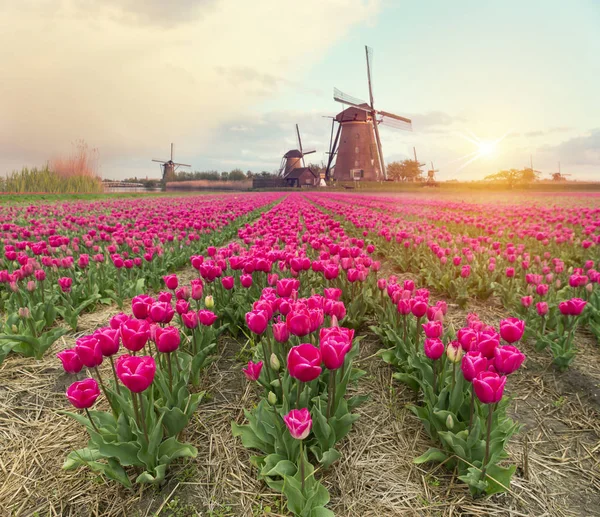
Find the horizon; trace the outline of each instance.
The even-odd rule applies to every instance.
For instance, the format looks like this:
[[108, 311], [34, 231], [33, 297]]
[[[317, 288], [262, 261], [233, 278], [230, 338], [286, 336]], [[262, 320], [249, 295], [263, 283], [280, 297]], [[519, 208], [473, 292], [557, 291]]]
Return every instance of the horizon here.
[[167, 158], [171, 141], [175, 143], [174, 161], [192, 164], [191, 170], [277, 170], [284, 151], [295, 147], [295, 123], [299, 124], [304, 146], [318, 149], [308, 162], [325, 161], [332, 126], [328, 117], [344, 109], [331, 98], [334, 86], [357, 98], [368, 99], [364, 44], [374, 48], [373, 84], [376, 107], [413, 119], [413, 132], [381, 128], [381, 138], [386, 162], [411, 158], [414, 145], [420, 160], [439, 169], [438, 180], [475, 181], [503, 169], [530, 167], [530, 156], [545, 180], [559, 168], [574, 181], [591, 181], [600, 179], [600, 110], [594, 107], [600, 86], [600, 32], [600, 5], [590, 0], [519, 3], [513, 0], [497, 4], [466, 1], [454, 6], [440, 0], [421, 5], [373, 0], [282, 2], [256, 2], [251, 5], [230, 0], [181, 0], [175, 9], [159, 1], [111, 0], [98, 6], [83, 0], [29, 1], [0, 7], [0, 35], [7, 74], [0, 84], [0, 173], [4, 175], [25, 166], [36, 166], [71, 153], [75, 140], [84, 139], [91, 148], [98, 148], [101, 178], [117, 180], [135, 177], [160, 178], [159, 166], [150, 160]]

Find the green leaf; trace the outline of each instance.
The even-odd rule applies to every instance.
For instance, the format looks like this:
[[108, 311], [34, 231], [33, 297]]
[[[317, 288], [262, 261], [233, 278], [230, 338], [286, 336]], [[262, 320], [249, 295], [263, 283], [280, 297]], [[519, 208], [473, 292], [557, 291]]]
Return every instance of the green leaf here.
[[516, 470], [516, 466], [512, 465], [506, 468], [496, 465], [490, 465], [486, 472], [487, 487], [484, 491], [489, 495], [505, 492], [506, 490], [510, 488], [510, 483], [512, 476]]
[[437, 448], [433, 448], [428, 449], [424, 454], [414, 459], [412, 463], [419, 464], [430, 462], [441, 462], [445, 461], [448, 457], [447, 453]]

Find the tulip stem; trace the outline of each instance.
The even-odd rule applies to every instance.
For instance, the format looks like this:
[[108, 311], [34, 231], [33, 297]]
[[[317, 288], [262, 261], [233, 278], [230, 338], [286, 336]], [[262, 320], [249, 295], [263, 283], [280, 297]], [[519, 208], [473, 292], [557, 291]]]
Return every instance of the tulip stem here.
[[[267, 365], [269, 364], [270, 357], [267, 353], [267, 347], [264, 339], [261, 339], [261, 344], [263, 352], [264, 358], [264, 364]], [[271, 380], [270, 375], [269, 368], [266, 368], [265, 374], [267, 378], [267, 382], [270, 384]]]
[[489, 460], [489, 449], [490, 443], [492, 422], [492, 418], [494, 406], [494, 404], [489, 404], [488, 407], [487, 435], [486, 444], [486, 448], [484, 460], [482, 467], [482, 474], [481, 479], [484, 480], [485, 478], [488, 460]]
[[[143, 398], [142, 394], [138, 392], [138, 395], [140, 399], [140, 411], [144, 434], [147, 442], [149, 443], [147, 428], [144, 411]], [[133, 396], [135, 397], [135, 393]]]
[[418, 355], [419, 351], [419, 344], [420, 326], [420, 322], [421, 318], [417, 316], [417, 319], [415, 331], [415, 351]]
[[94, 368], [95, 372], [98, 378], [99, 383], [104, 394], [110, 406], [112, 411], [116, 419], [116, 412], [111, 399], [109, 398], [108, 393], [104, 384], [101, 376], [97, 366], [95, 367]]
[[169, 377], [169, 385], [171, 393], [173, 392], [172, 372], [171, 357], [171, 353], [167, 353], [167, 361]]
[[139, 412], [138, 404], [137, 399], [135, 393], [131, 391], [132, 405], [133, 403], [134, 412], [136, 421], [139, 427], [142, 428]]
[[433, 390], [434, 396], [436, 393], [436, 361], [434, 361], [436, 360], [432, 361], [433, 380]]
[[88, 408], [85, 408], [85, 411], [95, 432], [99, 433], [99, 430], [94, 422], [90, 413], [89, 412]]
[[297, 392], [296, 405], [296, 409], [299, 409], [300, 403], [301, 390], [301, 386], [302, 384], [300, 380], [296, 379], [297, 381]]
[[451, 393], [454, 391], [455, 384], [456, 378], [456, 362], [453, 361], [452, 374]]
[[470, 407], [469, 428], [469, 432], [471, 431], [473, 419], [474, 411], [474, 404], [475, 394], [474, 389], [472, 384], [471, 386], [471, 398]]
[[120, 395], [120, 389], [116, 372], [114, 361], [112, 356], [109, 356], [109, 358], [111, 365], [115, 382], [115, 385], [117, 393]]
[[331, 415], [331, 411], [334, 404], [335, 388], [335, 378], [336, 370], [330, 370], [329, 375], [329, 386], [328, 401], [326, 415], [328, 420]]
[[302, 494], [304, 495], [305, 480], [304, 461], [304, 459], [303, 440], [300, 440], [300, 464], [301, 486]]

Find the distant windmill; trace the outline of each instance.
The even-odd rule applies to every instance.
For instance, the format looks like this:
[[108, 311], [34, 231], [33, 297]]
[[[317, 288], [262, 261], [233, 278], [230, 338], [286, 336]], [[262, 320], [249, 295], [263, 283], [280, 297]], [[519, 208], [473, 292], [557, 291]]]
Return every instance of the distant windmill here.
[[535, 177], [536, 174], [542, 174], [542, 171], [536, 170], [533, 167], [533, 162], [532, 155], [530, 155], [530, 166], [523, 169], [526, 172], [531, 172], [532, 174], [532, 178]]
[[435, 178], [435, 173], [440, 171], [434, 168], [433, 162], [431, 162], [431, 167], [432, 168], [427, 171], [427, 176], [426, 185], [429, 186], [438, 186], [437, 182]]
[[563, 181], [567, 181], [566, 177], [572, 175], [570, 174], [562, 174], [561, 171], [561, 166], [559, 161], [558, 163], [558, 172], [551, 173], [552, 179], [554, 181], [558, 181], [556, 182]]
[[[373, 52], [370, 47], [365, 46], [367, 66], [367, 75], [369, 91], [369, 103], [343, 93], [334, 87], [334, 100], [350, 107], [343, 110], [335, 118], [339, 125], [335, 139], [331, 142], [326, 177], [330, 177], [333, 169], [335, 179], [343, 181], [354, 180], [361, 178], [368, 180], [378, 180], [387, 179], [387, 175], [379, 132], [378, 125], [381, 124], [399, 129], [412, 130], [412, 120], [384, 111], [375, 109], [372, 82], [372, 58]], [[335, 167], [333, 163], [333, 157], [336, 157]]]
[[296, 124], [296, 128], [298, 148], [290, 150], [283, 155], [279, 171], [279, 176], [285, 177], [293, 170], [299, 168], [304, 168], [305, 166], [304, 156], [310, 154], [315, 153], [316, 149], [303, 150], [298, 124]]
[[173, 162], [173, 157], [174, 145], [175, 144], [171, 143], [171, 151], [170, 160], [167, 161], [155, 159], [152, 159], [153, 162], [157, 162], [161, 164], [162, 178], [163, 182], [167, 182], [173, 180], [175, 176], [175, 172], [179, 166], [191, 167], [191, 165]]

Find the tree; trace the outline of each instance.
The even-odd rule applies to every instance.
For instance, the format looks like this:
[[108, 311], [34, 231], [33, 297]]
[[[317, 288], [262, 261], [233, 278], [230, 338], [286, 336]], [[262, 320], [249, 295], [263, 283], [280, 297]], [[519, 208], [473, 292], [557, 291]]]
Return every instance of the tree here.
[[511, 189], [520, 183], [522, 185], [531, 183], [536, 180], [539, 173], [530, 168], [526, 168], [522, 169], [516, 169], [502, 170], [496, 173], [486, 176], [484, 180], [504, 183]]
[[419, 181], [421, 178], [422, 172], [418, 161], [407, 159], [402, 161], [390, 162], [387, 167], [388, 178], [392, 179], [395, 181]]
[[237, 168], [230, 171], [229, 176], [229, 180], [234, 181], [238, 181], [245, 180], [246, 176], [242, 170], [238, 168]]

